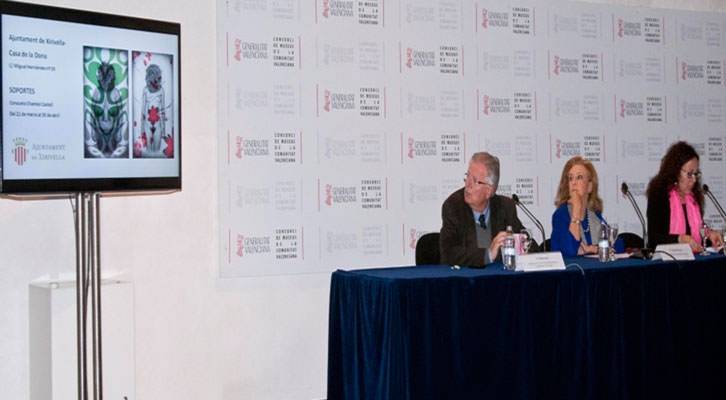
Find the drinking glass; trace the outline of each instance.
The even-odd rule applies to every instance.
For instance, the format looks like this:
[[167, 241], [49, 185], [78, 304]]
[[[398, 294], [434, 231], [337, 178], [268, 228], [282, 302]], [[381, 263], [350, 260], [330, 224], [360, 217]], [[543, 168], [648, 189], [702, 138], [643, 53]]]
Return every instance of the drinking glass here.
[[524, 238], [522, 242], [522, 248], [523, 254], [527, 254], [530, 250], [532, 245], [532, 238], [531, 233], [528, 229], [524, 228], [519, 232], [524, 235]]
[[608, 240], [610, 243], [610, 260], [613, 261], [615, 260], [615, 255], [614, 244], [618, 237], [619, 227], [617, 223], [612, 223], [607, 226], [607, 232]]

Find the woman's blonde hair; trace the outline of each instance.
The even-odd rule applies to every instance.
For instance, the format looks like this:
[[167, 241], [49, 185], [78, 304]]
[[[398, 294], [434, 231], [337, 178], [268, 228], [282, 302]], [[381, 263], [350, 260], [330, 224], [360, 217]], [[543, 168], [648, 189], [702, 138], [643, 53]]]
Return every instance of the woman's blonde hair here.
[[563, 169], [555, 201], [555, 205], [558, 207], [568, 202], [570, 198], [569, 183], [568, 175], [573, 166], [578, 165], [583, 165], [588, 172], [589, 178], [592, 183], [592, 190], [588, 197], [587, 208], [598, 213], [601, 213], [603, 209], [602, 200], [598, 194], [598, 178], [597, 173], [593, 165], [590, 161], [586, 160], [579, 156], [576, 156], [568, 160]]

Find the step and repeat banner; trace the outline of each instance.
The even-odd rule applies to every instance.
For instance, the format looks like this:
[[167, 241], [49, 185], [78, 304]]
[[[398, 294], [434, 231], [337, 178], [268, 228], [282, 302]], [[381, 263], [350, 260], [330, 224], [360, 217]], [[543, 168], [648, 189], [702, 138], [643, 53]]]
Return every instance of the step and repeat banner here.
[[[670, 143], [686, 139], [698, 149], [705, 181], [720, 201], [726, 200], [724, 141], [726, 102], [726, 17], [721, 14], [568, 2], [541, 3], [457, 0], [314, 0], [217, 0], [219, 122], [218, 127], [220, 277], [302, 273], [366, 267], [413, 264], [417, 238], [441, 227], [441, 204], [448, 195], [462, 186], [470, 155], [485, 150], [501, 158], [500, 194], [516, 194], [541, 219], [549, 234], [557, 187], [564, 163], [576, 154], [592, 161], [598, 170], [605, 217], [620, 224], [621, 231], [642, 232], [634, 211], [618, 189], [625, 180], [645, 213], [645, 188]], [[725, 225], [712, 205], [707, 203], [706, 220], [718, 229]], [[520, 218], [530, 229], [535, 227], [520, 211]]]

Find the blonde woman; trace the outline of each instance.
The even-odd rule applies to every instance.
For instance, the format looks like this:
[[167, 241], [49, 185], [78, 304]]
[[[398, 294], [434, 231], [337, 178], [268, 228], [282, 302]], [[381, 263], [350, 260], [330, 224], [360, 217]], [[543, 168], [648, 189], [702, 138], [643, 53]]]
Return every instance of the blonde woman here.
[[[577, 156], [570, 159], [565, 165], [563, 169], [555, 203], [557, 207], [552, 219], [551, 251], [559, 251], [565, 256], [572, 256], [595, 253], [597, 252], [597, 243], [601, 234], [601, 222], [605, 222], [601, 214], [603, 209], [602, 201], [598, 195], [598, 177], [592, 162]], [[619, 237], [614, 244], [615, 252], [624, 252], [624, 246], [622, 241]]]

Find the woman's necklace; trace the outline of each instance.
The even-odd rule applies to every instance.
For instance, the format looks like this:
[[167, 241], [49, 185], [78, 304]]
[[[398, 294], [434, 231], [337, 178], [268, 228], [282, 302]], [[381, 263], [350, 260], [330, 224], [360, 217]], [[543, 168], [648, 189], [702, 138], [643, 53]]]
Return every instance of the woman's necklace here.
[[583, 229], [583, 233], [586, 233], [590, 231], [590, 228], [588, 218], [588, 211], [586, 207], [584, 218], [582, 222], [583, 222], [585, 226]]

